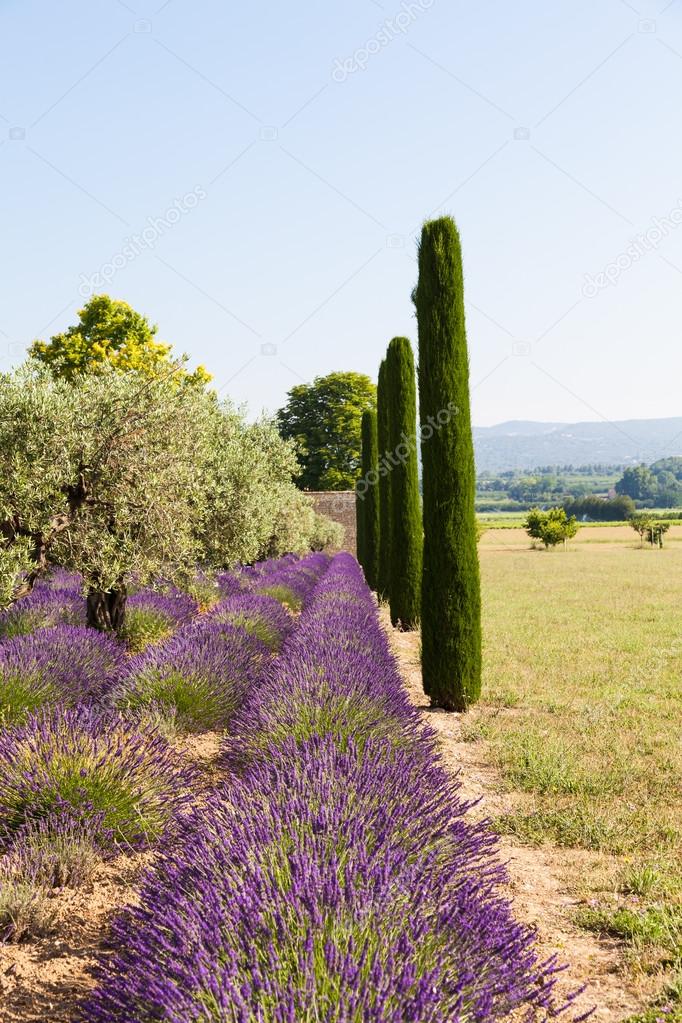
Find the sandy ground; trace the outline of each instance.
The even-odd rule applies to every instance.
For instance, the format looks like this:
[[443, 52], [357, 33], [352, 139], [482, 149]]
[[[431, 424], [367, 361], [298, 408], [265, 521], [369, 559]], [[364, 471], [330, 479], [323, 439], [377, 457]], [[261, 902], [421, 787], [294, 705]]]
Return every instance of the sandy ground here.
[[[634, 989], [624, 968], [623, 948], [618, 943], [583, 930], [571, 923], [578, 902], [570, 891], [570, 877], [578, 877], [586, 859], [594, 860], [596, 855], [579, 850], [559, 849], [551, 846], [527, 847], [503, 837], [500, 841], [500, 857], [506, 862], [510, 880], [511, 895], [517, 917], [537, 928], [538, 947], [546, 957], [556, 953], [567, 967], [559, 982], [559, 990], [566, 994], [585, 984], [585, 989], [576, 1002], [574, 1016], [594, 1008], [592, 1019], [601, 1023], [618, 1023], [644, 1007], [647, 992]], [[513, 795], [505, 794], [501, 776], [486, 762], [484, 742], [464, 743], [461, 737], [462, 715], [429, 709], [422, 689], [417, 634], [398, 632], [392, 629], [386, 613], [384, 620], [410, 696], [440, 738], [443, 761], [448, 768], [458, 775], [463, 796], [468, 799], [478, 799], [479, 803], [471, 812], [482, 818], [494, 817], [514, 808]]]

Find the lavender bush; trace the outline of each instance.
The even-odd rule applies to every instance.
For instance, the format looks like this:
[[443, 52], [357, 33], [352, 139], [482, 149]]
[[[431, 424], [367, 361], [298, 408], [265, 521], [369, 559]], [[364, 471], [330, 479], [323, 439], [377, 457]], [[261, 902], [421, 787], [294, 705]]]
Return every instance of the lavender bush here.
[[270, 656], [269, 647], [259, 639], [232, 625], [211, 620], [207, 617], [181, 630], [169, 640], [157, 647], [151, 647], [130, 661], [126, 676], [112, 698], [120, 709], [138, 709], [150, 707], [175, 709], [177, 727], [193, 731], [225, 728], [247, 692], [262, 671]]
[[0, 733], [0, 838], [6, 849], [12, 838], [30, 825], [61, 820], [67, 813], [88, 824], [93, 839], [100, 849], [144, 846], [162, 834], [186, 808], [191, 797], [194, 774], [157, 731], [148, 725], [131, 722], [112, 712], [104, 714], [82, 705], [76, 708], [52, 708], [30, 716], [24, 724]]
[[197, 603], [192, 597], [178, 589], [171, 587], [163, 593], [143, 588], [130, 596], [127, 602], [125, 620], [122, 636], [131, 651], [139, 652], [152, 643], [158, 642], [172, 634], [175, 629], [189, 622], [196, 616], [198, 609]]
[[101, 702], [122, 673], [125, 652], [115, 640], [91, 629], [78, 626], [58, 625], [26, 635], [19, 635], [0, 644], [0, 723], [13, 723], [24, 719], [28, 713], [46, 705], [73, 706], [81, 702]]
[[85, 626], [85, 601], [77, 585], [57, 587], [51, 584], [37, 584], [31, 593], [0, 613], [0, 637], [7, 638], [28, 634], [38, 629], [63, 623]]
[[273, 598], [262, 595], [243, 593], [238, 593], [220, 602], [207, 615], [209, 620], [243, 629], [248, 633], [257, 637], [273, 651], [278, 651], [284, 640], [292, 630], [294, 624], [291, 615], [287, 613], [279, 602]]
[[[233, 1023], [452, 1023], [550, 1019], [561, 1008], [554, 1003], [555, 961], [539, 962], [531, 930], [515, 922], [500, 889], [505, 873], [496, 858], [494, 840], [486, 826], [469, 822], [456, 785], [437, 760], [432, 735], [409, 706], [378, 620], [377, 610], [352, 558], [337, 556], [302, 613], [298, 630], [287, 639], [269, 681], [252, 690], [233, 724], [243, 731], [227, 741], [227, 754], [241, 762], [242, 774], [214, 794], [208, 811], [196, 812], [182, 824], [182, 842], [169, 848], [143, 884], [140, 906], [125, 911], [114, 924], [114, 955], [101, 961], [98, 986], [85, 1005], [83, 1018], [92, 1023], [194, 1023], [223, 1020]], [[296, 730], [296, 723], [307, 715], [307, 726]]]

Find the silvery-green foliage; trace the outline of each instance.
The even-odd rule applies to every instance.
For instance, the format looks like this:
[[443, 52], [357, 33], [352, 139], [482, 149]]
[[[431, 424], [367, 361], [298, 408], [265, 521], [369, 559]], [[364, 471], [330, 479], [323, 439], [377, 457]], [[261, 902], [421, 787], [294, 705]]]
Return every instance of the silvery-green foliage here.
[[[0, 576], [11, 575], [13, 558], [17, 569], [54, 563], [82, 572], [86, 585], [106, 589], [133, 571], [145, 578], [168, 562], [187, 563], [196, 557], [199, 548], [194, 531], [197, 469], [206, 461], [211, 404], [200, 388], [178, 384], [174, 372], [150, 380], [135, 373], [106, 372], [100, 375], [85, 375], [73, 383], [55, 379], [30, 363], [17, 373], [0, 375], [0, 530], [8, 542], [2, 550]], [[24, 551], [21, 564], [16, 564], [16, 544]]]
[[133, 574], [140, 583], [155, 575], [176, 574], [196, 564], [224, 568], [290, 550], [300, 552], [310, 549], [316, 520], [310, 503], [291, 482], [298, 467], [292, 443], [283, 440], [268, 419], [248, 425], [242, 413], [183, 377], [181, 363], [171, 365], [167, 373], [151, 378], [130, 370], [84, 374], [70, 382], [56, 378], [31, 360], [18, 371], [0, 375], [0, 606], [5, 606], [25, 587], [25, 577], [54, 563], [82, 573], [85, 587], [102, 591], [118, 586]]

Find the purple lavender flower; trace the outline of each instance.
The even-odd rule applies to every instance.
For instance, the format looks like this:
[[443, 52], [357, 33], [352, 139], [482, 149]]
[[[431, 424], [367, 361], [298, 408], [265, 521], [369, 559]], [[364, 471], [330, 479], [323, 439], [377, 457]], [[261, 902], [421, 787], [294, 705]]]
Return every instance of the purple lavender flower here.
[[216, 1019], [287, 1022], [313, 1018], [336, 1023], [402, 1021], [441, 1023], [506, 1019], [518, 1009], [527, 1019], [545, 1019], [555, 1012], [552, 993], [555, 962], [540, 963], [533, 949], [533, 931], [514, 922], [508, 904], [497, 892], [504, 873], [493, 856], [493, 838], [483, 826], [468, 823], [452, 782], [436, 763], [425, 772], [408, 751], [389, 753], [383, 741], [368, 740], [362, 752], [352, 746], [342, 753], [332, 739], [290, 745], [212, 799], [210, 812], [195, 813], [183, 828], [184, 843], [168, 849], [143, 884], [140, 907], [126, 911], [114, 924], [112, 942], [117, 951], [101, 963], [98, 988], [86, 1002], [85, 1017], [90, 1023], [165, 1020], [176, 1023], [205, 1020], [208, 1005]]
[[85, 600], [77, 587], [58, 587], [38, 582], [31, 593], [17, 601], [0, 614], [0, 637], [10, 637], [28, 634], [38, 629], [63, 623], [84, 626], [86, 622], [86, 613]]
[[143, 884], [140, 906], [125, 911], [113, 925], [114, 955], [101, 961], [98, 987], [84, 1005], [87, 1023], [199, 1023], [211, 1018], [245, 1022], [296, 1023], [307, 1018], [333, 1023], [488, 1023], [513, 1017], [542, 1021], [556, 1015], [553, 992], [556, 963], [539, 961], [530, 929], [515, 922], [501, 891], [505, 873], [495, 856], [495, 840], [485, 825], [469, 822], [455, 784], [439, 762], [432, 737], [408, 702], [372, 598], [353, 559], [340, 554], [319, 582], [267, 678], [251, 690], [235, 720], [226, 751], [240, 761], [242, 773], [184, 822], [180, 841], [168, 847]]
[[87, 824], [97, 846], [103, 849], [146, 845], [172, 826], [188, 806], [196, 779], [194, 773], [155, 729], [112, 712], [102, 713], [82, 705], [76, 708], [49, 708], [29, 717], [25, 724], [0, 732], [0, 838], [6, 849], [11, 838], [42, 821], [60, 821], [67, 813]]
[[196, 601], [191, 596], [173, 587], [163, 592], [142, 589], [130, 596], [127, 602], [123, 638], [133, 652], [138, 652], [151, 643], [158, 642], [171, 634], [176, 628], [189, 622], [197, 615], [198, 609]]
[[182, 629], [169, 640], [156, 647], [151, 647], [130, 660], [125, 677], [113, 697], [118, 707], [135, 709], [147, 706], [175, 708], [179, 727], [194, 731], [225, 728], [250, 687], [254, 684], [270, 658], [270, 650], [260, 639], [233, 625], [212, 621], [210, 615]]
[[23, 719], [27, 713], [47, 704], [71, 706], [83, 701], [92, 702], [103, 700], [123, 670], [124, 650], [114, 639], [86, 627], [66, 625], [57, 625], [26, 635], [19, 635], [0, 644], [0, 721], [15, 722]]
[[266, 596], [241, 592], [227, 598], [214, 607], [206, 616], [209, 621], [227, 624], [244, 629], [262, 641], [273, 651], [278, 650], [286, 637], [292, 631], [294, 620], [276, 599]]

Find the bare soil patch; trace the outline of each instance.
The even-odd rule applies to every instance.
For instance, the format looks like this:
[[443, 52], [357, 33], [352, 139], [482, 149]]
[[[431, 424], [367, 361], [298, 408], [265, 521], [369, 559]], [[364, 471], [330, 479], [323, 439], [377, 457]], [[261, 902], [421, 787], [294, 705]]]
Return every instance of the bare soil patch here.
[[153, 859], [153, 852], [134, 855], [121, 855], [99, 866], [92, 881], [77, 889], [61, 889], [54, 892], [58, 913], [58, 925], [53, 935], [24, 943], [0, 945], [0, 1019], [5, 1023], [70, 1023], [75, 1019], [78, 1003], [94, 984], [89, 971], [106, 946], [105, 942], [110, 914], [128, 904], [134, 903], [141, 874]]

